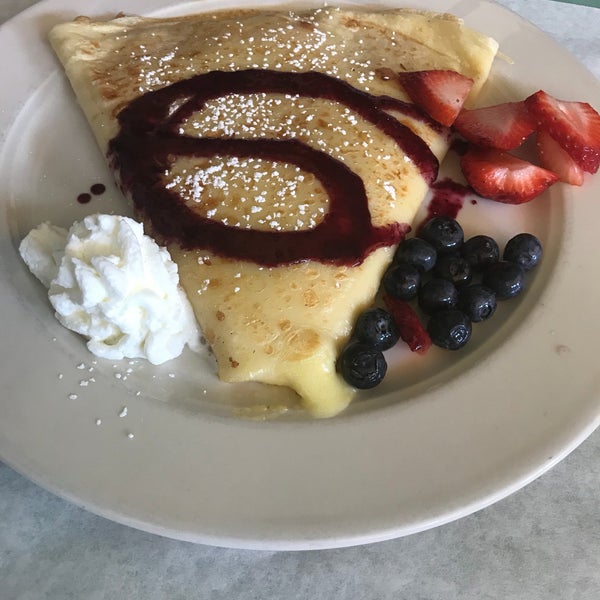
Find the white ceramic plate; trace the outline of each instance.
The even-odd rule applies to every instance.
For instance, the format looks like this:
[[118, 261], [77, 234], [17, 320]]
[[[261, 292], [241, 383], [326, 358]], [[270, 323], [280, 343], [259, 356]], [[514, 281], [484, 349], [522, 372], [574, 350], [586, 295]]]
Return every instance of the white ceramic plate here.
[[[465, 207], [459, 216], [468, 234], [490, 233], [502, 242], [523, 229], [537, 234], [545, 245], [546, 254], [524, 297], [505, 303], [490, 322], [478, 326], [469, 348], [455, 354], [434, 350], [424, 359], [399, 349], [390, 354], [391, 372], [380, 389], [364, 394], [342, 417], [318, 422], [292, 412], [283, 419], [261, 422], [234, 419], [228, 411], [241, 398], [276, 400], [280, 392], [258, 385], [230, 386], [218, 383], [209, 364], [190, 353], [158, 369], [140, 361], [115, 363], [93, 359], [81, 339], [60, 327], [53, 317], [44, 291], [18, 258], [19, 240], [43, 219], [65, 226], [89, 212], [127, 212], [44, 37], [50, 25], [82, 13], [107, 17], [119, 11], [165, 15], [224, 7], [224, 2], [176, 2], [165, 0], [46, 0], [9, 22], [0, 31], [0, 58], [4, 82], [0, 104], [0, 206], [0, 312], [2, 316], [0, 450], [2, 459], [46, 488], [110, 519], [164, 535], [208, 544], [261, 549], [303, 549], [342, 546], [392, 538], [439, 525], [475, 511], [515, 491], [556, 463], [590, 434], [599, 423], [600, 381], [596, 358], [600, 327], [596, 256], [600, 255], [600, 176], [589, 178], [582, 189], [559, 185], [529, 205], [515, 207], [483, 202]], [[600, 87], [595, 79], [552, 40], [505, 9], [487, 2], [440, 0], [403, 3], [451, 12], [464, 18], [469, 25], [495, 37], [514, 64], [498, 59], [485, 92], [487, 102], [521, 98], [541, 87], [557, 97], [600, 104]], [[77, 204], [76, 196], [97, 181], [107, 185], [107, 192], [86, 205]]]

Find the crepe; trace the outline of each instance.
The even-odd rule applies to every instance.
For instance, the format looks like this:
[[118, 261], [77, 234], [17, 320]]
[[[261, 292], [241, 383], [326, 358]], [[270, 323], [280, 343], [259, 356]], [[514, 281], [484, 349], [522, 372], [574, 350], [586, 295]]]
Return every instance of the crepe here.
[[356, 392], [336, 373], [336, 359], [360, 311], [371, 304], [396, 245], [410, 227], [449, 144], [448, 131], [413, 108], [394, 75], [398, 71], [452, 69], [474, 80], [467, 104], [472, 106], [490, 71], [498, 44], [451, 16], [410, 10], [371, 12], [325, 8], [308, 11], [237, 11], [159, 19], [125, 16], [101, 23], [84, 17], [52, 28], [50, 39], [101, 148], [125, 194], [157, 239], [167, 244], [197, 318], [217, 360], [219, 377], [226, 382], [256, 381], [293, 388], [308, 411], [319, 418], [336, 414], [346, 407]]

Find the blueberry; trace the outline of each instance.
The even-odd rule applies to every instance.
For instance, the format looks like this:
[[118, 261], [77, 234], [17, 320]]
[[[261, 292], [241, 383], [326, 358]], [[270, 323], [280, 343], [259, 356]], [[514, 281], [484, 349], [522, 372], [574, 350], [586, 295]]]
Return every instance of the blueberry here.
[[442, 216], [438, 216], [432, 218], [424, 224], [420, 231], [419, 236], [428, 242], [435, 248], [438, 253], [448, 253], [459, 249], [463, 243], [464, 239], [464, 233], [462, 228], [456, 220], [449, 217]]
[[392, 297], [402, 300], [410, 300], [416, 297], [418, 292], [421, 281], [421, 273], [418, 267], [407, 263], [402, 263], [398, 264], [394, 264], [385, 272], [382, 282], [384, 290]]
[[538, 238], [531, 234], [527, 233], [520, 233], [509, 240], [505, 247], [503, 255], [504, 260], [519, 264], [526, 272], [539, 263], [543, 255], [542, 245]]
[[454, 308], [458, 299], [458, 292], [456, 286], [451, 282], [445, 279], [435, 278], [427, 282], [420, 288], [418, 296], [418, 302], [423, 311], [429, 314], [433, 314], [442, 310]]
[[378, 350], [386, 350], [395, 345], [399, 338], [399, 333], [395, 322], [390, 314], [385, 310], [381, 308], [373, 308], [365, 311], [360, 314], [356, 322], [354, 330], [354, 337], [359, 341], [369, 346]]
[[433, 271], [434, 276], [451, 281], [456, 287], [468, 284], [472, 278], [472, 270], [471, 266], [465, 259], [460, 256], [451, 254], [447, 255], [442, 255], [437, 261]]
[[437, 253], [435, 249], [429, 242], [417, 237], [413, 237], [404, 240], [398, 247], [393, 260], [398, 263], [408, 263], [419, 268], [424, 272], [430, 271], [436, 263], [437, 257]]
[[463, 311], [472, 322], [480, 322], [486, 320], [494, 314], [497, 306], [496, 294], [490, 289], [480, 284], [473, 284], [459, 290], [458, 308]]
[[482, 284], [494, 291], [498, 300], [508, 299], [517, 295], [522, 291], [525, 281], [525, 272], [523, 268], [516, 263], [505, 261], [500, 261], [488, 267], [483, 273]]
[[439, 312], [433, 315], [429, 320], [427, 327], [432, 343], [440, 347], [451, 350], [456, 350], [462, 347], [469, 341], [472, 331], [472, 325], [468, 317], [462, 311], [453, 309]]
[[351, 341], [342, 351], [338, 361], [338, 369], [345, 381], [354, 387], [361, 389], [367, 389], [377, 386], [383, 379], [387, 370], [387, 364], [381, 351], [357, 341]]
[[477, 235], [465, 241], [461, 249], [461, 255], [467, 260], [474, 270], [481, 270], [490, 265], [498, 261], [500, 257], [500, 252], [497, 242], [491, 237], [484, 235]]

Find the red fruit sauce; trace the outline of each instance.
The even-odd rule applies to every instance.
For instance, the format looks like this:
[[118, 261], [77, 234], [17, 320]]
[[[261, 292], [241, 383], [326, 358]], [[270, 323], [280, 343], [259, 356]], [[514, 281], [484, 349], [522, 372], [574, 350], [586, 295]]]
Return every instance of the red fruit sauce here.
[[430, 186], [433, 194], [427, 209], [427, 216], [424, 222], [436, 216], [443, 216], [455, 219], [463, 206], [467, 197], [473, 196], [473, 192], [471, 188], [447, 178], [435, 182]]
[[100, 183], [95, 183], [90, 187], [90, 191], [81, 193], [77, 197], [77, 202], [81, 204], [86, 204], [90, 202], [92, 198], [92, 195], [96, 196], [101, 195], [105, 192], [106, 188], [104, 184]]
[[[361, 179], [342, 162], [297, 140], [187, 137], [178, 133], [179, 125], [211, 99], [234, 93], [279, 93], [327, 99], [344, 104], [394, 140], [402, 151], [416, 164], [429, 185], [437, 178], [438, 161], [422, 139], [385, 111], [391, 109], [414, 113], [414, 108], [391, 98], [374, 96], [356, 89], [342, 81], [318, 72], [295, 73], [252, 69], [232, 72], [215, 71], [196, 76], [142, 96], [130, 103], [119, 115], [120, 133], [110, 142], [109, 155], [112, 167], [117, 171], [124, 190], [128, 191], [137, 209], [151, 220], [155, 232], [167, 241], [176, 239], [183, 248], [206, 248], [219, 255], [270, 266], [312, 260], [342, 265], [359, 265], [375, 248], [397, 244], [409, 230], [409, 225], [398, 223], [383, 227], [372, 226], [364, 184]], [[287, 232], [246, 229], [229, 226], [201, 216], [186, 206], [175, 191], [167, 190], [161, 183], [163, 173], [177, 156], [209, 157], [215, 155], [253, 157], [295, 164], [304, 171], [312, 173], [321, 181], [329, 196], [329, 210], [321, 223], [309, 230]]]

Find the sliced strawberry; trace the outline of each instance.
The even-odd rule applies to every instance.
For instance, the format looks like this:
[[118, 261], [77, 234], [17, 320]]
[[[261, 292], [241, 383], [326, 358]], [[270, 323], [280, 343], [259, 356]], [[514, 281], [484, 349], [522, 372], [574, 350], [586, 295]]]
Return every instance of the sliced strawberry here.
[[587, 103], [558, 100], [543, 91], [538, 91], [525, 100], [526, 105], [538, 124], [538, 128], [546, 130], [584, 171], [594, 174], [600, 166], [600, 115]]
[[510, 204], [520, 204], [533, 199], [558, 180], [558, 176], [552, 172], [502, 151], [472, 147], [461, 158], [461, 165], [463, 173], [467, 181], [476, 192], [483, 197]]
[[400, 83], [413, 103], [422, 109], [432, 118], [443, 125], [448, 126], [452, 125], [472, 87], [473, 80], [451, 70], [429, 70], [425, 71], [402, 72], [398, 73]]
[[514, 149], [521, 145], [527, 137], [533, 133], [536, 127], [536, 123], [523, 101], [519, 102], [511, 102], [475, 109], [463, 109], [457, 117], [454, 123], [455, 130], [468, 141], [481, 146], [503, 150], [509, 150]]
[[581, 186], [584, 180], [584, 171], [546, 130], [541, 129], [537, 134], [536, 139], [536, 143], [541, 164], [545, 168], [555, 173], [558, 177], [560, 181], [574, 185]]
[[411, 351], [422, 354], [428, 351], [431, 346], [431, 339], [427, 331], [423, 326], [416, 312], [408, 302], [394, 298], [385, 293], [383, 300], [398, 328], [401, 339], [408, 345]]

